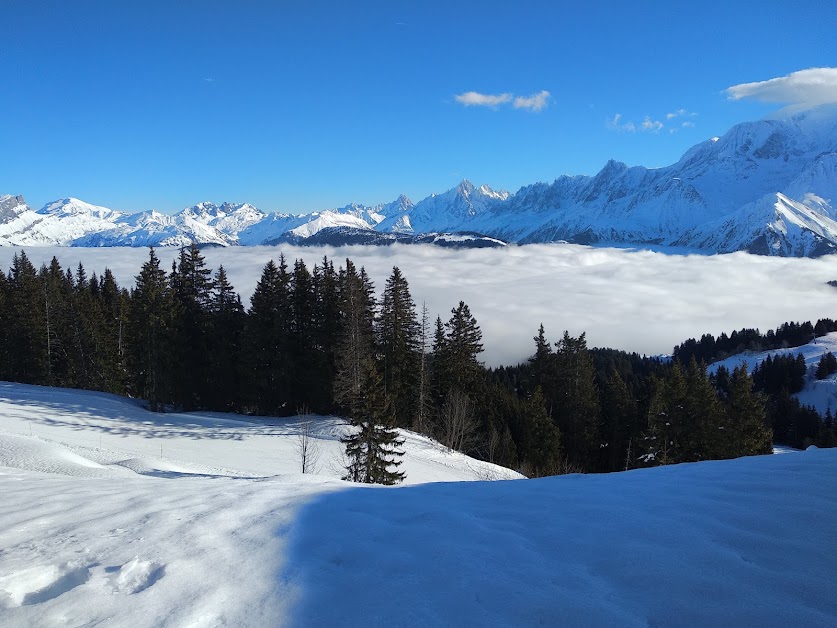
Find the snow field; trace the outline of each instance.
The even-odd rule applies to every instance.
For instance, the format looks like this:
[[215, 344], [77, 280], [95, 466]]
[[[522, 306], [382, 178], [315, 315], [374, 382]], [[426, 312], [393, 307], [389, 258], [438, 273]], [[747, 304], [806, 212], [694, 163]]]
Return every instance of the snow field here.
[[[244, 421], [220, 414], [151, 414], [132, 401], [108, 394], [0, 383], [0, 626], [211, 626], [622, 625], [832, 626], [837, 616], [837, 533], [837, 450], [819, 450], [591, 476], [574, 475], [523, 482], [445, 482], [398, 487], [364, 487], [339, 481], [327, 460], [344, 428], [336, 418], [315, 418], [315, 436], [323, 448], [319, 475], [299, 473], [294, 443], [301, 418]], [[514, 477], [514, 473], [449, 452], [427, 439], [405, 431], [405, 464], [409, 482]]]

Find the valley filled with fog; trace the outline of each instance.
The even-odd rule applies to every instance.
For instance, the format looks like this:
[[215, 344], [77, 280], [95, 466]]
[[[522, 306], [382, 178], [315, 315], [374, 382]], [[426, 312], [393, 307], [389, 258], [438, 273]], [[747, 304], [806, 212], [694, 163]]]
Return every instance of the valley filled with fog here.
[[[265, 263], [283, 252], [290, 264], [301, 257], [310, 268], [327, 256], [340, 266], [347, 256], [368, 271], [379, 292], [394, 265], [404, 272], [419, 311], [425, 301], [433, 320], [438, 315], [447, 321], [451, 308], [463, 299], [470, 307], [483, 331], [484, 361], [490, 366], [516, 363], [527, 358], [535, 346], [532, 340], [540, 323], [554, 342], [566, 328], [572, 334], [587, 333], [589, 346], [609, 347], [649, 354], [668, 354], [676, 343], [706, 333], [718, 334], [746, 327], [759, 327], [763, 332], [785, 322], [837, 316], [837, 290], [826, 282], [837, 278], [837, 261], [831, 255], [816, 259], [765, 257], [741, 253], [707, 256], [562, 244], [548, 244], [485, 249], [456, 249], [422, 245], [395, 245], [387, 247], [247, 247], [207, 248], [202, 252], [213, 271], [222, 263], [246, 307]], [[56, 256], [64, 268], [74, 268], [81, 262], [89, 274], [110, 268], [121, 286], [130, 287], [149, 251], [143, 248], [91, 248], [31, 247], [24, 250], [36, 267]], [[0, 247], [0, 268], [7, 272], [17, 248]], [[157, 249], [164, 268], [170, 269], [179, 249]]]

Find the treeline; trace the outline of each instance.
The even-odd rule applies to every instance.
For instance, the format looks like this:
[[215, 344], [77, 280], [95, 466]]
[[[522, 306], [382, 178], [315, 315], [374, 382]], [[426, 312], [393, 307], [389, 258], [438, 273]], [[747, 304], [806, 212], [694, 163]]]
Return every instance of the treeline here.
[[770, 452], [773, 437], [797, 446], [811, 442], [826, 445], [834, 439], [833, 421], [801, 406], [791, 396], [798, 374], [758, 371], [754, 380], [743, 368], [707, 375], [703, 362], [695, 357], [669, 362], [609, 349], [588, 349], [585, 336], [564, 335], [553, 345], [541, 325], [530, 361], [517, 366], [488, 369], [478, 360], [483, 347], [480, 327], [464, 301], [453, 308], [447, 321], [430, 319], [426, 308], [416, 308], [404, 276], [396, 266], [377, 298], [370, 276], [347, 259], [339, 269], [327, 257], [310, 269], [302, 260], [267, 262], [246, 308], [221, 267], [213, 274], [196, 246], [182, 249], [178, 259], [167, 272], [152, 248], [131, 289], [119, 288], [109, 270], [88, 276], [83, 266], [65, 271], [57, 260], [36, 270], [24, 253], [16, 255], [8, 275], [0, 273], [0, 379], [112, 392], [145, 399], [152, 410], [209, 410], [283, 416], [305, 412], [345, 415], [356, 428], [346, 440], [346, 477], [355, 481], [393, 483], [404, 477], [397, 467], [401, 444], [394, 427], [406, 427], [432, 436], [453, 449], [536, 476], [577, 471], [612, 471], [641, 466]]
[[820, 319], [814, 324], [807, 322], [800, 323], [786, 322], [775, 330], [769, 330], [763, 335], [758, 329], [746, 328], [728, 334], [722, 333], [716, 338], [711, 334], [705, 334], [698, 340], [690, 338], [673, 349], [672, 357], [686, 365], [693, 357], [699, 362], [708, 364], [745, 351], [764, 351], [777, 349], [798, 347], [808, 343], [816, 338], [837, 330], [837, 321], [829, 319]]

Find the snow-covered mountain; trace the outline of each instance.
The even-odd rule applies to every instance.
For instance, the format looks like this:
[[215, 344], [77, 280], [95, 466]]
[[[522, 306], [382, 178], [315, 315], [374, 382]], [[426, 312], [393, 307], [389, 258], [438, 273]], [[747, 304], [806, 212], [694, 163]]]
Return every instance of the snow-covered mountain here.
[[173, 215], [150, 212], [128, 215], [72, 199], [59, 200], [33, 212], [19, 196], [0, 196], [0, 245], [139, 246], [188, 244], [249, 245], [282, 243], [389, 243], [395, 241], [456, 241], [456, 234], [471, 234], [460, 241], [465, 245], [502, 241], [522, 244], [558, 241], [581, 243], [623, 243], [679, 246], [707, 252], [748, 251], [764, 255], [815, 256], [837, 251], [837, 107], [830, 104], [783, 120], [764, 120], [736, 125], [726, 135], [694, 145], [672, 166], [651, 169], [610, 160], [595, 176], [561, 176], [553, 182], [529, 185], [512, 194], [463, 181], [456, 187], [414, 203], [403, 195], [391, 203], [368, 206], [354, 204], [304, 215], [267, 214], [248, 204], [202, 202]]

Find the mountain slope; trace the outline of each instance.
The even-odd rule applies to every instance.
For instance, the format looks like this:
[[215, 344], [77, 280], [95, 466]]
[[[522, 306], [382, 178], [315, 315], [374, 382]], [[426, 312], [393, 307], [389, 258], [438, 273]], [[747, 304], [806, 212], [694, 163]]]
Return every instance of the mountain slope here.
[[177, 246], [193, 241], [223, 245], [253, 245], [291, 241], [297, 243], [323, 241], [340, 244], [340, 233], [348, 234], [350, 242], [391, 243], [392, 237], [377, 238], [374, 233], [418, 236], [434, 234], [466, 232], [521, 244], [560, 241], [588, 244], [610, 242], [688, 247], [709, 253], [743, 250], [766, 255], [817, 256], [837, 250], [837, 106], [828, 105], [784, 119], [740, 123], [720, 138], [712, 138], [689, 149], [676, 164], [654, 170], [610, 160], [596, 176], [563, 176], [550, 183], [539, 183], [523, 187], [513, 195], [463, 180], [457, 187], [414, 203], [403, 195], [391, 203], [369, 206], [355, 204], [305, 215], [267, 214], [248, 204], [199, 204], [171, 216], [150, 212], [130, 216], [70, 199], [53, 203], [34, 213], [19, 197], [0, 197], [0, 245], [141, 246], [152, 244]]

